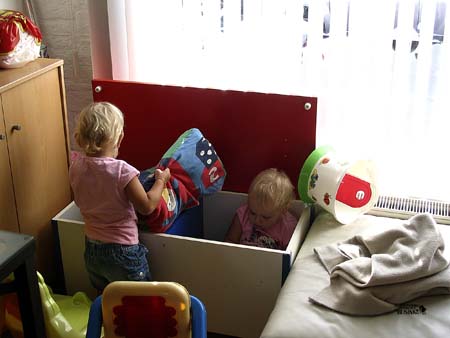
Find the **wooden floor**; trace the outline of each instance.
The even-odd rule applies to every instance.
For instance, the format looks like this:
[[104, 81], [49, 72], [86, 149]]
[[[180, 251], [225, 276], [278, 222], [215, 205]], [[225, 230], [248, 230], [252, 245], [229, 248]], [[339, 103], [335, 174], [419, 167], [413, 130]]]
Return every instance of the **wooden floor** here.
[[5, 330], [7, 331], [5, 331], [2, 333], [1, 338], [12, 338], [12, 335], [8, 332], [10, 331]]
[[237, 338], [235, 337], [230, 336], [214, 333], [209, 332], [207, 336], [207, 338]]
[[[234, 337], [223, 335], [215, 333], [208, 333], [207, 338], [234, 338]], [[13, 338], [11, 334], [6, 330], [1, 336], [1, 338]]]

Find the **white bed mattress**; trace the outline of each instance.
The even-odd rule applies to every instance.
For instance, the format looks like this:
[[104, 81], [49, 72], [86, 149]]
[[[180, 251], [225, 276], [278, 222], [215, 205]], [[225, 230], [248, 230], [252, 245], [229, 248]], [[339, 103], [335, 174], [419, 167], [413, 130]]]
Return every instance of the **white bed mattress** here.
[[[349, 225], [342, 225], [336, 222], [330, 214], [323, 212], [315, 220], [302, 246], [294, 264], [280, 293], [276, 304], [262, 333], [261, 338], [347, 338], [351, 337], [378, 338], [402, 337], [406, 338], [443, 337], [450, 337], [450, 296], [444, 295], [419, 298], [401, 306], [399, 310], [389, 314], [369, 317], [365, 316], [352, 316], [341, 314], [309, 302], [308, 297], [316, 294], [329, 284], [329, 275], [314, 253], [313, 248], [345, 240], [357, 234], [372, 233], [388, 227], [394, 222], [402, 222], [402, 220], [368, 215], [363, 215]], [[446, 253], [450, 253], [450, 225], [438, 225], [446, 245]]]

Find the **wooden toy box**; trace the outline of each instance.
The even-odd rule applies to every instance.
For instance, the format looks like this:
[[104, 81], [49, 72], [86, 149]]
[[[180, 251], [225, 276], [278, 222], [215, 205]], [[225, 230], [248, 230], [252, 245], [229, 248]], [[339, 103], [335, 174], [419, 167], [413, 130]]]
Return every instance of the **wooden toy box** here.
[[[293, 213], [300, 216], [296, 229], [286, 250], [282, 251], [225, 243], [223, 239], [236, 209], [246, 200], [245, 194], [222, 191], [203, 199], [203, 239], [167, 234], [157, 234], [146, 232], [140, 232], [140, 240], [150, 250], [150, 267], [153, 279], [160, 281], [176, 281], [183, 285], [204, 303], [208, 313], [208, 331], [240, 337], [258, 337], [263, 328], [274, 305], [275, 301], [309, 227], [310, 209], [305, 207], [301, 201], [295, 201], [293, 208]], [[54, 218], [59, 236], [65, 283], [68, 294], [72, 294], [78, 291], [84, 291], [93, 298], [96, 294], [89, 282], [83, 259], [84, 245], [83, 220], [76, 205], [72, 202]], [[201, 221], [191, 217], [183, 221], [185, 227], [197, 227]]]
[[[202, 206], [203, 212], [179, 220], [195, 227], [202, 225], [203, 238], [141, 232], [141, 240], [150, 248], [151, 270], [154, 280], [171, 280], [179, 282], [203, 301], [207, 309], [208, 331], [238, 337], [259, 337], [308, 228], [310, 212], [301, 202], [297, 203], [296, 212], [300, 217], [296, 230], [286, 251], [271, 250], [231, 244], [222, 242], [235, 211], [244, 201], [251, 181], [261, 170], [274, 167], [285, 171], [295, 186], [303, 163], [315, 147], [317, 99], [312, 97], [158, 85], [133, 82], [93, 79], [92, 84], [94, 101], [109, 101], [121, 109], [125, 117], [125, 136], [119, 151], [119, 157], [141, 170], [154, 166], [172, 143], [185, 131], [191, 128], [198, 128], [213, 145], [224, 165], [227, 174], [222, 192], [204, 198]], [[90, 289], [84, 269], [83, 258], [84, 242], [82, 230], [83, 225], [78, 209], [72, 203], [55, 218], [59, 234], [67, 292]]]

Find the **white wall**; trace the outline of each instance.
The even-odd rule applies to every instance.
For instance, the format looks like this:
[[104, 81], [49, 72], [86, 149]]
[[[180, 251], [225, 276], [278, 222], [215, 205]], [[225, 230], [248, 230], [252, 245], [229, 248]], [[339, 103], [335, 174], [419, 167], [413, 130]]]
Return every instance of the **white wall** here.
[[34, 7], [39, 25], [43, 35], [44, 43], [47, 44], [49, 56], [53, 58], [60, 58], [64, 60], [66, 95], [69, 118], [70, 130], [73, 130], [74, 117], [84, 106], [92, 101], [92, 92], [91, 88], [92, 72], [89, 20], [87, 0], [34, 0]]
[[108, 22], [108, 6], [112, 3], [107, 0], [87, 0], [88, 2], [90, 17], [91, 47], [93, 78], [103, 78], [112, 79], [113, 77], [111, 52]]
[[[91, 88], [92, 72], [89, 20], [88, 5], [88, 0], [31, 0], [36, 16], [36, 22], [42, 33], [43, 37], [43, 42], [47, 45], [49, 57], [54, 58], [63, 59], [65, 76], [66, 96], [70, 131], [73, 130], [74, 115], [79, 111], [87, 104], [92, 101], [92, 92]], [[28, 15], [25, 9], [25, 1], [9, 0], [0, 0], [0, 8], [18, 10]]]
[[23, 11], [23, 1], [11, 0], [0, 0], [0, 8], [3, 9], [9, 9], [14, 10]]

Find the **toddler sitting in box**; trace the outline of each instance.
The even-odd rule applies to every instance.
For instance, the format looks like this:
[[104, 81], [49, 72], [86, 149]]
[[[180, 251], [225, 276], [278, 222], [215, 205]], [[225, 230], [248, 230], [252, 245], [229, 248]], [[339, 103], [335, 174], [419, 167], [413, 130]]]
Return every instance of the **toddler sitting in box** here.
[[289, 178], [284, 172], [271, 168], [261, 172], [255, 177], [250, 186], [248, 194], [248, 199], [247, 203], [238, 208], [225, 238], [225, 241], [235, 243], [281, 250], [285, 250], [289, 242], [298, 220], [287, 210], [295, 197], [294, 188]]

